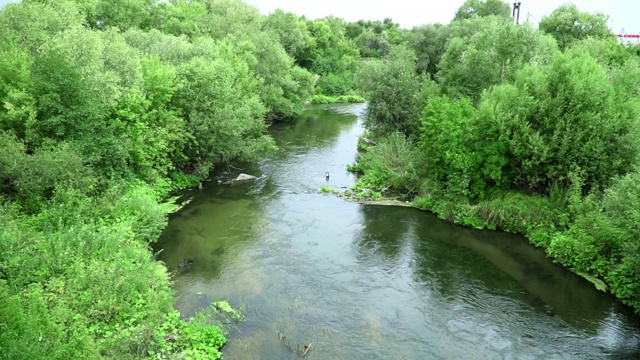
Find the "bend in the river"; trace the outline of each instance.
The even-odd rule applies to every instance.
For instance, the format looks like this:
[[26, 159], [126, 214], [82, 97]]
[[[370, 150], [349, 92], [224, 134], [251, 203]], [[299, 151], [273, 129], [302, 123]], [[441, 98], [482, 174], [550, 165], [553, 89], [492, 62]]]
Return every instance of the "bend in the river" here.
[[325, 183], [333, 188], [350, 187], [356, 179], [344, 167], [355, 160], [357, 137], [362, 133], [361, 114], [365, 105], [341, 105], [311, 108], [297, 123], [273, 126], [272, 133], [281, 150], [270, 159], [243, 167], [242, 171], [259, 176], [257, 182], [231, 186], [222, 184], [235, 174], [219, 173], [200, 190], [193, 190], [194, 200], [172, 218], [158, 245], [162, 250], [160, 257], [173, 272], [179, 300], [176, 306], [186, 317], [217, 299], [228, 299], [233, 306], [246, 308], [246, 320], [237, 325], [224, 349], [225, 359], [294, 359], [298, 356], [280, 342], [276, 332], [285, 333], [292, 345], [313, 342], [309, 359], [640, 359], [640, 326], [638, 318], [608, 295], [597, 291], [587, 282], [551, 262], [541, 250], [533, 248], [524, 238], [505, 233], [473, 230], [447, 223], [417, 209], [361, 205], [318, 192]]

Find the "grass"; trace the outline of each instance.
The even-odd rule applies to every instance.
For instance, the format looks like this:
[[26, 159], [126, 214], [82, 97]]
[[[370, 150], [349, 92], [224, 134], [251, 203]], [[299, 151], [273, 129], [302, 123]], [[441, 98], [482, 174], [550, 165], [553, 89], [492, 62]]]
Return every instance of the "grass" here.
[[313, 96], [310, 100], [310, 104], [326, 104], [349, 103], [363, 103], [367, 101], [364, 98], [356, 95], [350, 95], [330, 96], [318, 94]]

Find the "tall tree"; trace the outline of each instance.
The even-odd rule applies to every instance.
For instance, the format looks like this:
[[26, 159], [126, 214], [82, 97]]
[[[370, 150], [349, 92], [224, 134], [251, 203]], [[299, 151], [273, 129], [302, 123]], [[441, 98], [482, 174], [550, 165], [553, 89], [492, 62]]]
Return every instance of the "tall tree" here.
[[500, 178], [493, 179], [512, 187], [548, 192], [554, 184], [566, 188], [573, 182], [572, 177], [579, 177], [585, 183], [585, 189], [601, 189], [609, 185], [613, 176], [631, 172], [638, 160], [638, 111], [637, 100], [627, 97], [618, 97], [616, 86], [605, 69], [583, 50], [572, 50], [556, 57], [550, 66], [542, 67], [529, 66], [519, 71], [515, 85], [501, 85], [495, 88], [483, 98], [478, 111], [479, 128], [484, 139], [498, 150], [495, 156], [507, 159]]
[[[206, 176], [216, 163], [237, 160], [252, 160], [257, 155], [273, 150], [273, 140], [265, 134], [266, 126], [263, 120], [266, 109], [259, 98], [256, 81], [250, 74], [248, 66], [241, 59], [227, 60], [222, 57], [212, 60], [199, 57], [195, 57], [176, 68], [180, 89], [172, 101], [185, 117], [188, 130], [191, 136], [184, 153], [201, 176]], [[231, 46], [229, 43], [220, 46]]]
[[264, 17], [259, 13], [257, 8], [246, 3], [241, 0], [197, 0], [205, 5], [209, 15], [205, 18], [198, 25], [204, 35], [208, 35], [214, 39], [221, 39], [230, 34], [234, 34], [238, 35], [245, 34], [252, 34], [260, 30]]
[[262, 26], [263, 30], [272, 32], [277, 35], [280, 42], [290, 56], [294, 58], [309, 46], [310, 39], [310, 35], [306, 25], [306, 21], [295, 14], [290, 12], [285, 12], [281, 9], [277, 9], [267, 16]]
[[19, 46], [12, 38], [7, 37], [0, 40], [0, 129], [14, 132], [19, 138], [24, 139], [27, 124], [35, 121], [36, 112], [35, 105], [35, 99], [31, 91], [31, 73], [32, 61], [27, 51]]
[[156, 3], [156, 0], [98, 0], [95, 9], [95, 17], [89, 17], [88, 21], [91, 26], [96, 26], [99, 28], [116, 27], [122, 30], [139, 27], [147, 21], [149, 9]]
[[482, 195], [485, 184], [478, 166], [481, 161], [481, 151], [476, 151], [478, 133], [475, 128], [475, 109], [471, 101], [465, 98], [453, 100], [445, 96], [431, 98], [421, 115], [421, 126], [419, 132], [419, 146], [425, 159], [425, 167], [424, 171], [430, 178], [439, 183], [450, 197], [476, 198]]
[[517, 26], [507, 20], [495, 17], [470, 19], [451, 26], [452, 30], [457, 36], [450, 40], [441, 61], [438, 66], [439, 70], [436, 76], [446, 93], [452, 96], [466, 96], [477, 102], [482, 95], [482, 91], [498, 84], [512, 81], [517, 71], [527, 64], [532, 63], [543, 65], [549, 63], [557, 51], [554, 41], [528, 25]]
[[2, 10], [0, 21], [0, 38], [12, 38], [22, 47], [29, 51], [32, 56], [36, 56], [41, 46], [59, 32], [84, 24], [84, 16], [75, 4], [70, 0], [62, 0], [53, 2], [47, 2], [31, 0], [24, 3], [6, 5]]
[[601, 13], [589, 13], [580, 11], [575, 4], [564, 4], [556, 9], [548, 16], [543, 17], [539, 24], [539, 29], [554, 37], [562, 50], [566, 49], [577, 41], [590, 37], [601, 38], [611, 38], [613, 35], [607, 26], [608, 16]]
[[356, 75], [355, 81], [358, 88], [368, 99], [367, 116], [365, 124], [368, 129], [379, 135], [399, 131], [408, 136], [418, 128], [418, 118], [419, 114], [417, 96], [420, 90], [420, 81], [416, 74], [415, 55], [412, 50], [404, 46], [397, 46], [392, 49], [390, 55], [384, 59], [373, 59], [365, 62]]
[[281, 119], [294, 117], [302, 112], [304, 103], [313, 93], [313, 88], [315, 81], [315, 76], [305, 69], [301, 68], [294, 64], [294, 59], [288, 55], [274, 33], [256, 33], [248, 39], [254, 46], [254, 51], [244, 56], [250, 57], [248, 62], [255, 75], [261, 82], [259, 86], [261, 99], [267, 107], [267, 118], [272, 119], [277, 118]]
[[405, 38], [415, 51], [417, 56], [417, 69], [418, 73], [426, 73], [433, 77], [436, 73], [442, 57], [446, 50], [448, 42], [452, 33], [449, 26], [438, 24], [428, 24], [412, 28], [410, 31], [404, 33]]
[[456, 12], [454, 20], [459, 20], [470, 19], [476, 17], [485, 17], [494, 15], [501, 17], [510, 17], [510, 5], [502, 0], [467, 0]]
[[193, 39], [204, 34], [200, 25], [207, 22], [208, 13], [205, 4], [199, 1], [179, 0], [174, 0], [170, 3], [166, 2], [161, 2], [157, 3], [150, 8], [148, 17], [142, 27], [146, 30], [150, 30], [155, 29], [167, 34], [178, 36], [186, 36]]

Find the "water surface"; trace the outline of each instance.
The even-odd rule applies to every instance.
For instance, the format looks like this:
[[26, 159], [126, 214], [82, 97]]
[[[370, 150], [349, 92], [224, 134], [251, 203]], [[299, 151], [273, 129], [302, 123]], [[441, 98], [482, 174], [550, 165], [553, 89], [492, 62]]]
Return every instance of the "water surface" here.
[[[228, 299], [232, 305], [245, 309], [245, 320], [232, 329], [224, 349], [225, 359], [293, 359], [300, 358], [280, 342], [277, 331], [286, 335], [292, 346], [312, 342], [312, 349], [304, 359], [640, 359], [640, 325], [637, 317], [610, 296], [594, 289], [590, 284], [553, 263], [521, 237], [505, 233], [467, 229], [440, 220], [427, 213], [414, 209], [354, 204], [318, 191], [324, 184], [335, 188], [350, 187], [356, 179], [344, 169], [356, 156], [357, 137], [362, 133], [361, 116], [364, 104], [311, 108], [297, 123], [272, 127], [272, 133], [281, 150], [269, 160], [243, 166], [241, 171], [259, 176], [258, 182], [231, 186], [222, 184], [240, 171], [220, 172], [200, 190], [192, 191], [193, 201], [172, 218], [158, 245], [161, 258], [174, 273], [175, 288], [179, 296], [176, 306], [186, 317], [215, 300]], [[323, 177], [327, 170], [331, 175], [328, 181]]]

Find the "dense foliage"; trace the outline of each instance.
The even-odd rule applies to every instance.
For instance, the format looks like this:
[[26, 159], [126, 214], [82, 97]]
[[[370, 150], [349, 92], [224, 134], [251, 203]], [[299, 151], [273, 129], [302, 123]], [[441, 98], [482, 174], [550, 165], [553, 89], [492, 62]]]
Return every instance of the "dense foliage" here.
[[593, 14], [582, 12], [573, 4], [564, 4], [553, 11], [551, 15], [543, 18], [540, 22], [539, 26], [540, 30], [553, 36], [561, 49], [566, 49], [578, 41], [589, 38], [597, 38], [604, 39], [614, 37], [607, 25], [608, 16], [600, 13]]
[[509, 19], [509, 5], [498, 0], [467, 0], [450, 24], [429, 24], [407, 30], [390, 20], [349, 22], [334, 17], [312, 20], [279, 10], [266, 16], [239, 0], [26, 0], [0, 8], [0, 222], [0, 359], [136, 358], [218, 358], [225, 340], [222, 331], [201, 315], [186, 323], [172, 307], [174, 300], [166, 268], [153, 257], [150, 247], [165, 226], [167, 214], [177, 208], [167, 198], [171, 190], [195, 185], [221, 164], [255, 160], [276, 149], [267, 131], [269, 122], [295, 118], [307, 103], [369, 100], [365, 124], [377, 146], [369, 145], [352, 169], [364, 173], [355, 190], [375, 196], [394, 193], [413, 199], [415, 204], [459, 223], [522, 233], [560, 262], [640, 311], [640, 241], [638, 152], [640, 62], [635, 47], [618, 44], [607, 29], [605, 15], [584, 13], [566, 4], [541, 21], [539, 30], [529, 25], [515, 26]]
[[397, 46], [385, 59], [372, 59], [365, 62], [356, 77], [355, 82], [369, 102], [367, 109], [367, 127], [378, 134], [383, 134], [395, 131], [399, 131], [408, 135], [417, 123], [416, 109], [418, 108], [418, 94], [420, 87], [420, 82], [416, 75], [415, 56], [412, 50], [402, 46]]
[[480, 228], [498, 228], [526, 235], [534, 245], [545, 247], [549, 255], [604, 290], [609, 291], [640, 313], [640, 257], [637, 228], [638, 171], [640, 163], [640, 97], [640, 61], [635, 45], [618, 44], [606, 26], [607, 16], [581, 12], [573, 5], [563, 5], [540, 22], [538, 30], [529, 24], [515, 25], [508, 15], [509, 5], [500, 1], [467, 0], [449, 25], [424, 25], [401, 33], [405, 43], [391, 45], [382, 58], [366, 62], [356, 75], [356, 84], [369, 101], [365, 125], [378, 146], [369, 145], [351, 169], [363, 173], [355, 190], [378, 195], [391, 191], [449, 220]]
[[171, 190], [196, 185], [217, 166], [230, 162], [255, 160], [275, 150], [275, 144], [267, 132], [268, 123], [298, 116], [307, 102], [364, 101], [354, 92], [353, 77], [360, 64], [360, 53], [352, 39], [345, 37], [346, 21], [334, 18], [310, 20], [280, 10], [264, 17], [254, 7], [237, 0], [182, 0], [159, 2], [152, 0], [26, 0], [0, 8], [0, 223], [0, 359], [194, 358], [199, 359], [220, 358], [219, 349], [226, 341], [221, 330], [201, 316], [185, 323], [173, 308], [174, 299], [166, 267], [154, 259], [150, 246], [156, 241], [175, 207], [166, 199]]

